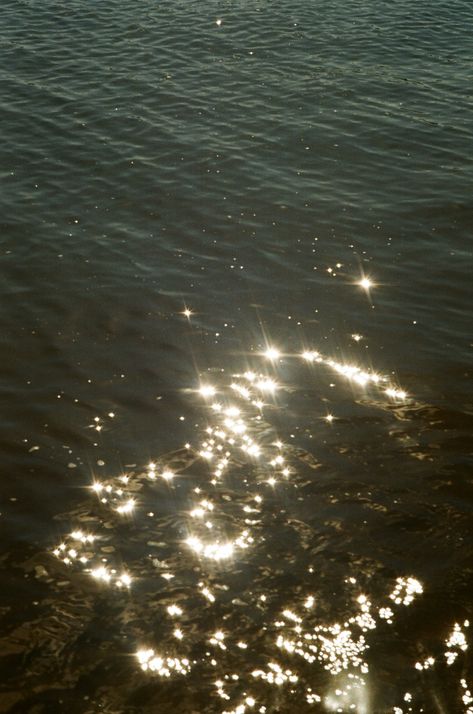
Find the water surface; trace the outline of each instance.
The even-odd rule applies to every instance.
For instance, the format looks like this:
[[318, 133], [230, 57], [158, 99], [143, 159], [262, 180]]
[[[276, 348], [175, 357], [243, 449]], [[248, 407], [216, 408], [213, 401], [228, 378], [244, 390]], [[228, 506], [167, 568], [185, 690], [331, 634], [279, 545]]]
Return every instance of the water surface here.
[[472, 491], [471, 282], [472, 8], [468, 2], [308, 2], [119, 2], [5, 0], [1, 9], [2, 144], [0, 148], [2, 477], [0, 504], [3, 543], [0, 712], [179, 712], [471, 712], [473, 684], [468, 646], [472, 604]]

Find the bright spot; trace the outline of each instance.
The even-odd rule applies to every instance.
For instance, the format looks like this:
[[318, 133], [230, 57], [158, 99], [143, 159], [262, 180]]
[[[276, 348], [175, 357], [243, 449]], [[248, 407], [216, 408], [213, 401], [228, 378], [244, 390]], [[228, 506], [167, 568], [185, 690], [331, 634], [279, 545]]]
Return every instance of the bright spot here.
[[124, 573], [118, 578], [117, 583], [118, 586], [122, 586], [128, 587], [131, 585], [132, 579], [130, 575], [126, 573]]
[[183, 610], [178, 606], [173, 604], [167, 607], [167, 611], [170, 616], [177, 616], [182, 614]]
[[302, 354], [303, 359], [304, 359], [309, 362], [312, 362], [316, 360], [319, 356], [318, 352], [314, 351], [304, 351]]
[[367, 291], [372, 287], [373, 287], [373, 283], [369, 278], [365, 277], [363, 279], [358, 282], [358, 285]]
[[134, 509], [136, 503], [134, 499], [130, 499], [116, 509], [118, 513], [123, 514], [127, 514], [131, 513]]
[[231, 557], [234, 551], [234, 547], [233, 543], [229, 542], [223, 544], [217, 543], [204, 544], [199, 538], [191, 536], [184, 542], [195, 552], [202, 555], [207, 558], [218, 561], [219, 560]]
[[272, 379], [268, 378], [264, 378], [264, 379], [259, 380], [256, 385], [256, 386], [260, 391], [269, 392], [274, 392], [277, 388], [277, 384]]
[[393, 388], [389, 388], [385, 390], [385, 394], [391, 398], [403, 400], [407, 398], [407, 394], [404, 390], [400, 390]]
[[275, 348], [270, 347], [272, 348], [268, 348], [264, 353], [264, 356], [269, 359], [271, 360], [275, 360], [279, 358], [280, 356], [280, 351]]
[[217, 393], [214, 387], [210, 385], [202, 385], [199, 390], [199, 392], [202, 396], [207, 397], [213, 396]]
[[107, 569], [103, 565], [102, 567], [98, 567], [92, 570], [91, 574], [95, 579], [100, 580], [104, 582], [110, 582], [111, 578], [111, 575]]

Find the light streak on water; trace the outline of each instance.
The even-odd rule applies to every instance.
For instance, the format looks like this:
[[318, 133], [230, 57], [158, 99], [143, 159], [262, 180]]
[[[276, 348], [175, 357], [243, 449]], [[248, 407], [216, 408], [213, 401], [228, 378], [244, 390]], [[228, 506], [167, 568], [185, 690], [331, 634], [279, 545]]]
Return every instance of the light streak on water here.
[[387, 396], [394, 400], [403, 401], [409, 398], [406, 391], [391, 383], [388, 378], [370, 370], [366, 370], [355, 364], [339, 361], [325, 357], [317, 351], [306, 350], [300, 355], [307, 363], [312, 364], [326, 365], [338, 374], [352, 383], [361, 387], [373, 386], [379, 389]]

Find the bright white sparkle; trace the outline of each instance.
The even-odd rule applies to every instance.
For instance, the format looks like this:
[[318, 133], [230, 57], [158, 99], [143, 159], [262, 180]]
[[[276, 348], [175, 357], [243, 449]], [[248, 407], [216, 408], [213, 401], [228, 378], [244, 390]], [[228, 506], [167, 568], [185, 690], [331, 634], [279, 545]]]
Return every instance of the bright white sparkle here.
[[304, 351], [302, 354], [303, 359], [304, 359], [309, 362], [311, 362], [316, 361], [319, 357], [319, 353], [315, 351]]
[[174, 604], [167, 607], [167, 611], [169, 615], [173, 617], [181, 615], [183, 611], [180, 607]]
[[202, 555], [207, 558], [218, 561], [232, 556], [234, 552], [234, 544], [230, 542], [224, 543], [223, 544], [217, 543], [204, 544], [199, 538], [191, 536], [186, 541], [187, 545], [195, 552]]
[[395, 388], [389, 388], [385, 390], [386, 395], [392, 398], [396, 399], [405, 400], [407, 397], [407, 393], [403, 390], [399, 390]]
[[123, 504], [116, 509], [118, 513], [122, 514], [127, 514], [131, 513], [134, 509], [136, 504], [135, 500], [131, 498]]
[[373, 286], [373, 282], [367, 277], [363, 277], [358, 283], [358, 285], [367, 291], [369, 291]]
[[202, 396], [206, 397], [210, 397], [215, 395], [216, 394], [216, 390], [213, 386], [209, 385], [202, 385], [199, 390], [199, 392]]
[[260, 391], [267, 392], [273, 392], [277, 389], [277, 385], [275, 381], [269, 378], [263, 378], [257, 382], [256, 386]]
[[126, 573], [124, 573], [118, 578], [117, 583], [118, 587], [122, 586], [128, 587], [131, 585], [132, 579], [130, 575]]
[[110, 582], [111, 578], [111, 574], [109, 572], [106, 567], [102, 566], [96, 568], [91, 571], [91, 574], [95, 579], [100, 580], [104, 582]]

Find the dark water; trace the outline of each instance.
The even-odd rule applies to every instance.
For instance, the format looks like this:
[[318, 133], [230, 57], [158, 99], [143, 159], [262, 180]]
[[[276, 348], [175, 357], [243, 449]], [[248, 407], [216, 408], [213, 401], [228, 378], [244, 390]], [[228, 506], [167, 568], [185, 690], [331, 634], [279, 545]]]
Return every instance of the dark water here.
[[[473, 682], [468, 621], [473, 617], [473, 506], [472, 269], [473, 5], [459, 0], [220, 2], [156, 2], [3, 0], [0, 11], [2, 141], [0, 147], [2, 477], [0, 495], [2, 542], [0, 711], [30, 714], [324, 712], [472, 712]], [[269, 346], [282, 354], [264, 357]]]

